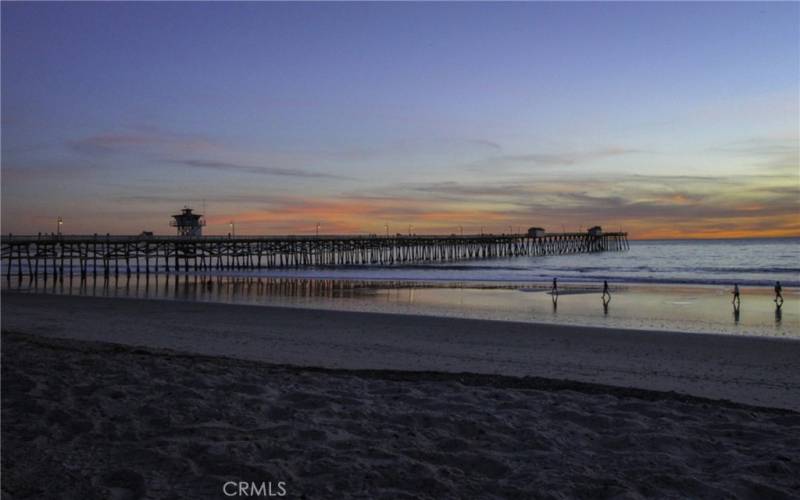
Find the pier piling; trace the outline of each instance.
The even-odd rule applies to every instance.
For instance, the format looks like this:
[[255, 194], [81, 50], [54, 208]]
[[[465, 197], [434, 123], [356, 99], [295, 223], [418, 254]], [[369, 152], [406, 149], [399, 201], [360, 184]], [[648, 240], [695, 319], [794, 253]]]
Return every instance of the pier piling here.
[[50, 270], [55, 276], [63, 276], [66, 266], [72, 276], [74, 260], [79, 264], [82, 279], [86, 277], [90, 267], [96, 278], [101, 263], [104, 276], [119, 275], [122, 265], [126, 275], [164, 271], [184, 272], [217, 269], [295, 268], [309, 266], [387, 265], [441, 262], [522, 256], [543, 256], [629, 250], [627, 232], [595, 234], [585, 233], [562, 233], [531, 236], [527, 234], [426, 236], [260, 236], [225, 237], [207, 236], [192, 237], [132, 236], [83, 236], [55, 235], [51, 237], [10, 235], [0, 241], [7, 279], [11, 279], [13, 266], [20, 280], [23, 275], [38, 276], [40, 264], [45, 277]]

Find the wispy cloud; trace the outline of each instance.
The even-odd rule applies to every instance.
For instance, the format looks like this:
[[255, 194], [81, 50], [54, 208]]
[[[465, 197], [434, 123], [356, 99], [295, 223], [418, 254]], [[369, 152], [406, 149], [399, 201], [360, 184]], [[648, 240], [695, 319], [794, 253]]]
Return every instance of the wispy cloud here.
[[588, 162], [594, 160], [631, 154], [641, 152], [640, 150], [615, 147], [611, 147], [589, 151], [547, 153], [536, 153], [509, 155], [498, 156], [497, 161], [506, 162], [523, 163], [544, 166], [573, 165], [579, 163]]
[[497, 142], [486, 139], [471, 139], [467, 141], [470, 142], [469, 143], [485, 147], [495, 151], [502, 151], [502, 146]]
[[418, 192], [458, 196], [468, 199], [472, 197], [492, 197], [499, 196], [504, 197], [519, 196], [523, 196], [531, 194], [530, 187], [509, 183], [469, 184], [460, 183], [452, 181], [423, 184], [413, 184], [401, 185], [404, 189]]
[[201, 135], [172, 132], [152, 127], [138, 127], [122, 132], [106, 132], [70, 141], [67, 146], [76, 151], [87, 154], [106, 154], [128, 152], [150, 152], [159, 151], [182, 152], [187, 153], [213, 149], [220, 147], [215, 142]]
[[218, 194], [211, 196], [191, 196], [187, 199], [186, 193], [170, 192], [157, 194], [137, 194], [129, 195], [125, 194], [121, 195], [117, 194], [108, 197], [109, 200], [121, 203], [130, 203], [135, 204], [143, 202], [153, 204], [168, 204], [172, 205], [181, 204], [199, 204], [203, 202], [216, 205], [243, 205], [241, 204], [264, 206], [278, 206], [293, 198], [284, 195], [264, 194]]
[[765, 156], [776, 155], [797, 154], [800, 149], [800, 140], [796, 137], [787, 136], [785, 137], [755, 137], [747, 139], [730, 142], [721, 146], [716, 146], [708, 149], [711, 151], [744, 155], [751, 156]]
[[292, 169], [277, 167], [259, 166], [255, 166], [236, 163], [211, 160], [189, 159], [185, 160], [173, 160], [171, 163], [188, 167], [194, 168], [263, 175], [288, 177], [311, 178], [340, 179], [349, 179], [348, 177], [321, 172], [309, 171], [301, 169]]
[[[467, 170], [478, 171], [489, 171], [496, 172], [500, 169], [507, 169], [517, 167], [529, 168], [534, 167], [546, 168], [551, 167], [565, 167], [591, 163], [600, 160], [646, 152], [639, 149], [610, 146], [591, 150], [559, 151], [549, 151], [506, 154], [492, 154], [467, 165]], [[500, 153], [504, 150], [497, 145], [496, 153]]]
[[[388, 223], [390, 232], [407, 232], [410, 224], [418, 234], [448, 234], [457, 232], [462, 225], [465, 232], [507, 232], [510, 225], [516, 228], [539, 226], [558, 231], [564, 226], [570, 231], [596, 224], [612, 229], [623, 228], [636, 238], [660, 238], [766, 236], [800, 235], [800, 186], [787, 185], [786, 178], [769, 177], [761, 179], [750, 176], [616, 175], [597, 179], [580, 178], [576, 176], [543, 178], [531, 176], [504, 182], [441, 182], [387, 185], [340, 194], [313, 196], [303, 194], [218, 192], [207, 199], [211, 206], [206, 212], [209, 234], [226, 233], [228, 221], [235, 220], [240, 234], [312, 234], [318, 221], [326, 233], [383, 233]], [[163, 219], [188, 196], [176, 188], [167, 188], [163, 192], [121, 193], [112, 199], [138, 217], [128, 224], [134, 231], [145, 227], [166, 227]], [[109, 230], [101, 225], [91, 231]], [[148, 207], [145, 214], [135, 207]]]
[[[544, 177], [536, 176], [520, 177], [510, 182], [443, 182], [391, 185], [371, 192], [370, 196], [380, 203], [379, 193], [385, 192], [394, 197], [405, 196], [409, 206], [428, 207], [431, 213], [447, 214], [447, 218], [416, 217], [431, 224], [431, 228], [456, 225], [490, 224], [497, 220], [514, 225], [543, 225], [547, 227], [566, 225], [572, 228], [598, 223], [632, 230], [635, 237], [710, 237], [742, 235], [743, 227], [749, 227], [749, 236], [798, 234], [800, 205], [800, 185], [787, 185], [787, 178], [779, 176], [758, 177], [749, 175], [727, 176], [655, 175], [630, 175], [616, 174], [597, 179], [575, 176]], [[737, 221], [742, 223], [738, 233], [731, 229], [726, 233], [719, 228], [724, 226], [737, 227]], [[752, 224], [752, 220], [762, 220], [762, 227]], [[411, 219], [415, 214], [405, 213]]]
[[177, 156], [191, 155], [206, 156], [202, 154], [214, 151], [216, 157], [226, 150], [218, 143], [201, 135], [178, 133], [150, 127], [140, 127], [131, 131], [122, 133], [104, 133], [82, 138], [67, 143], [72, 150], [89, 155], [130, 154], [142, 155], [162, 163], [190, 168], [273, 176], [320, 179], [348, 179], [348, 177], [336, 174], [308, 170], [301, 168], [290, 168], [274, 166], [257, 165], [214, 159], [197, 158], [173, 159]]
[[58, 179], [67, 177], [72, 178], [96, 175], [102, 169], [90, 163], [80, 164], [70, 164], [61, 165], [42, 165], [34, 164], [30, 165], [26, 164], [18, 165], [3, 165], [2, 170], [2, 177], [5, 184], [20, 181], [27, 181], [47, 179]]

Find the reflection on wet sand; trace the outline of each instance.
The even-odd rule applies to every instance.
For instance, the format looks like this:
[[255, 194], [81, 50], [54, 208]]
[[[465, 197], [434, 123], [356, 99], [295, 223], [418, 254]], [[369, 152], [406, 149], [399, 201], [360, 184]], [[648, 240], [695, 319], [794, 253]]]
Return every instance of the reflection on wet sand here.
[[74, 295], [123, 296], [135, 298], [197, 299], [248, 297], [314, 297], [329, 298], [352, 297], [377, 288], [406, 289], [437, 287], [442, 286], [423, 282], [401, 281], [379, 281], [291, 278], [240, 277], [162, 274], [164, 275], [89, 277], [82, 279], [32, 279], [14, 280], [4, 286], [5, 290]]
[[[2, 287], [9, 291], [107, 297], [138, 298], [213, 302], [444, 316], [529, 322], [543, 322], [643, 329], [672, 330], [757, 335], [800, 336], [800, 298], [795, 290], [787, 291], [786, 308], [776, 308], [768, 289], [747, 288], [741, 291], [747, 296], [748, 315], [739, 315], [738, 307], [731, 317], [729, 291], [719, 287], [630, 285], [614, 287], [615, 310], [610, 310], [611, 293], [601, 284], [559, 284], [556, 294], [549, 283], [490, 283], [323, 279], [189, 274], [143, 275], [77, 278], [7, 280]], [[595, 307], [598, 296], [602, 301], [602, 312]]]

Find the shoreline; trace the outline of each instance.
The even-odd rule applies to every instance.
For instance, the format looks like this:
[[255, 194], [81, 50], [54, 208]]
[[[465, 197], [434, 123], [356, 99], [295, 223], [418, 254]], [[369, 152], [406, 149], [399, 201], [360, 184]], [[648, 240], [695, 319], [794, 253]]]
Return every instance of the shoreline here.
[[716, 285], [611, 284], [611, 303], [605, 304], [600, 300], [601, 284], [561, 283], [558, 304], [553, 303], [549, 284], [539, 283], [397, 281], [393, 280], [332, 280], [317, 278], [269, 278], [250, 276], [211, 276], [203, 274], [126, 276], [81, 280], [41, 281], [3, 287], [4, 293], [105, 297], [187, 301], [358, 312], [381, 313], [578, 326], [636, 330], [672, 331], [743, 336], [800, 337], [800, 289], [785, 289], [783, 307], [776, 310], [771, 288], [742, 286], [742, 307], [737, 315], [730, 303], [730, 289]]
[[[125, 272], [111, 273], [107, 276], [90, 272], [83, 279], [77, 271], [70, 279], [69, 273], [57, 278], [58, 282], [143, 280], [150, 279], [154, 281], [166, 278], [185, 280], [192, 278], [251, 280], [275, 280], [330, 281], [362, 283], [376, 288], [384, 285], [425, 286], [446, 288], [459, 287], [516, 289], [525, 287], [550, 289], [553, 277], [557, 277], [559, 286], [581, 288], [601, 287], [604, 280], [608, 280], [611, 286], [621, 289], [626, 287], [645, 288], [649, 287], [727, 289], [738, 283], [741, 288], [772, 293], [774, 281], [733, 280], [703, 281], [669, 280], [630, 278], [615, 276], [577, 278], [573, 276], [548, 275], [531, 278], [496, 279], [469, 277], [462, 278], [427, 276], [417, 277], [369, 275], [350, 275], [343, 272], [359, 270], [402, 271], [414, 269], [433, 271], [451, 269], [444, 267], [418, 265], [390, 266], [343, 265], [331, 267], [320, 266], [304, 268], [245, 270], [228, 269], [224, 270], [209, 270], [133, 272], [129, 275]], [[7, 278], [6, 270], [0, 266], [2, 290], [11, 290], [22, 287], [27, 283], [40, 281], [44, 284], [53, 282], [54, 274], [52, 268], [45, 279], [43, 270], [36, 279], [25, 273], [20, 280], [14, 269]], [[800, 295], [800, 281], [784, 278], [781, 282], [786, 294]], [[462, 270], [477, 269], [469, 266], [450, 266]], [[324, 271], [340, 271], [328, 274]]]
[[800, 375], [795, 363], [800, 357], [800, 342], [791, 339], [645, 331], [435, 317], [224, 304], [133, 299], [121, 301], [105, 298], [3, 293], [3, 331], [143, 346], [273, 363], [330, 368], [462, 372], [548, 378], [674, 392], [767, 407], [800, 410]]
[[[0, 293], [3, 297], [12, 295], [21, 296], [66, 297], [81, 299], [95, 299], [135, 301], [152, 301], [170, 303], [232, 306], [254, 308], [291, 310], [299, 313], [311, 311], [349, 313], [371, 315], [448, 319], [470, 321], [482, 321], [501, 324], [518, 324], [530, 327], [572, 327], [605, 331], [624, 331], [687, 335], [731, 337], [730, 333], [719, 331], [698, 331], [663, 328], [646, 328], [613, 324], [595, 324], [549, 321], [523, 321], [482, 317], [458, 316], [425, 312], [397, 312], [341, 308], [321, 304], [307, 305], [284, 303], [232, 302], [226, 301], [200, 300], [182, 297], [147, 297], [116, 295], [71, 294], [58, 292], [50, 292], [34, 289], [2, 289]], [[440, 286], [424, 282], [414, 282], [409, 288], [419, 289], [472, 290], [502, 290], [513, 291], [529, 294], [539, 294], [553, 300], [550, 288], [530, 288], [511, 286], [507, 287], [483, 286]], [[559, 289], [558, 297], [589, 296], [599, 296], [602, 290], [602, 285], [591, 288], [579, 286], [574, 282], [570, 285]], [[800, 343], [800, 330], [796, 336], [774, 336], [744, 333], [736, 333], [736, 338], [769, 339]], [[698, 288], [719, 292], [719, 285], [673, 285], [663, 285], [676, 291], [692, 291]], [[759, 295], [772, 298], [772, 289], [767, 287], [739, 287], [743, 292], [751, 288], [761, 288]], [[616, 298], [623, 292], [631, 291], [625, 286], [611, 288], [612, 297]], [[632, 288], [659, 290], [662, 285], [637, 284]], [[345, 282], [358, 280], [347, 280], [310, 278], [306, 281], [324, 281]], [[386, 291], [394, 289], [368, 286], [356, 290], [375, 290]], [[800, 299], [800, 290], [783, 293], [793, 299], [795, 295]]]

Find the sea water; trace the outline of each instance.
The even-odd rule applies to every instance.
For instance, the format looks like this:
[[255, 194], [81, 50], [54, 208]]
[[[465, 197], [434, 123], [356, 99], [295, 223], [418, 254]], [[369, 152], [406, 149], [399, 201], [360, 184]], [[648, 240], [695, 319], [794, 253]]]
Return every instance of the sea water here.
[[[78, 279], [8, 281], [3, 288], [24, 292], [103, 296], [121, 298], [147, 298], [413, 314], [628, 328], [679, 330], [693, 332], [800, 337], [800, 238], [786, 239], [738, 240], [633, 241], [629, 251], [541, 257], [525, 257], [413, 265], [329, 267], [215, 272], [100, 277], [82, 281]], [[772, 288], [776, 281], [782, 282], [786, 303], [780, 309], [775, 306]], [[742, 306], [734, 312], [730, 292], [735, 283], [742, 289]], [[612, 299], [607, 305], [600, 299], [603, 279], [611, 285]], [[550, 292], [552, 278], [558, 278], [560, 294], [555, 298]]]
[[617, 283], [653, 283], [682, 284], [772, 286], [778, 280], [786, 287], [800, 287], [800, 238], [785, 239], [699, 240], [632, 241], [628, 251], [534, 257], [524, 257], [411, 265], [334, 267], [328, 268], [285, 269], [237, 272], [223, 271], [226, 275], [257, 275], [261, 276], [373, 280], [391, 280], [471, 282], [514, 282], [549, 281], [556, 277], [561, 281], [586, 283], [607, 281]]

